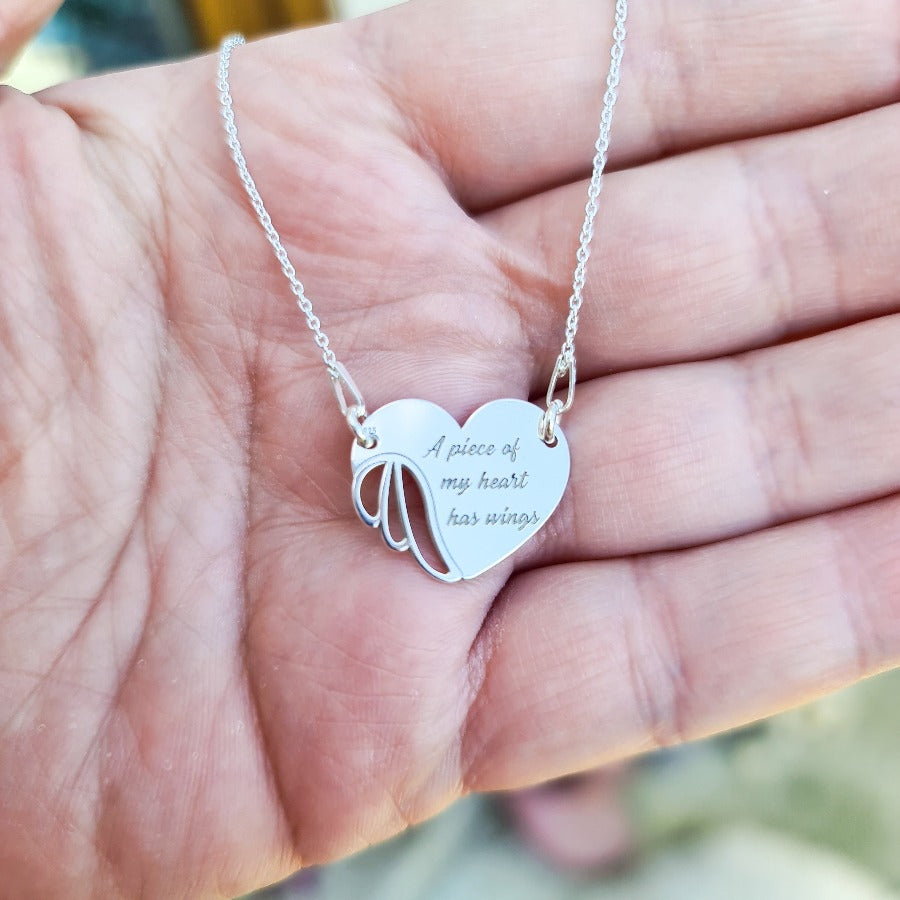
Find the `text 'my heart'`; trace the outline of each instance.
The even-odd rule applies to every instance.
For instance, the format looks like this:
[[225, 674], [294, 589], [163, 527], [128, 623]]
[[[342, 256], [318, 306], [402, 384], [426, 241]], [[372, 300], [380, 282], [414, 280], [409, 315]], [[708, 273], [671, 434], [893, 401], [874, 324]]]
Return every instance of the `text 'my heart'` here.
[[[569, 449], [561, 429], [555, 431], [556, 442], [550, 447], [537, 433], [542, 410], [533, 404], [519, 399], [499, 399], [477, 409], [462, 427], [439, 405], [420, 399], [403, 399], [386, 404], [365, 419], [365, 429], [377, 439], [372, 449], [354, 442], [351, 455], [354, 505], [362, 521], [381, 530], [389, 547], [398, 551], [410, 550], [422, 567], [434, 577], [447, 582], [475, 578], [513, 553], [542, 527], [558, 505], [567, 484], [570, 468]], [[448, 571], [441, 572], [426, 560], [412, 531], [403, 482], [404, 469], [415, 479], [421, 491], [431, 538]], [[365, 477], [381, 466], [378, 509], [370, 512], [360, 496]], [[392, 534], [387, 515], [392, 485], [404, 533], [399, 539]]]

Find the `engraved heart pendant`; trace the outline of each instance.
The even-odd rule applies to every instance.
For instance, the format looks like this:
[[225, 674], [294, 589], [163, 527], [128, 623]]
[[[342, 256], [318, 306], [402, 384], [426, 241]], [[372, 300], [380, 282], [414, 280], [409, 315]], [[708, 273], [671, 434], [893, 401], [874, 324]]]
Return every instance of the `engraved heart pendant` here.
[[[354, 442], [351, 454], [354, 505], [364, 524], [380, 529], [390, 549], [410, 552], [429, 574], [446, 583], [475, 578], [513, 553], [542, 527], [558, 505], [567, 484], [570, 468], [569, 449], [561, 429], [556, 428], [556, 443], [549, 447], [537, 433], [543, 410], [527, 401], [501, 398], [477, 409], [463, 426], [438, 405], [421, 399], [403, 399], [386, 404], [365, 419], [365, 428], [376, 440], [371, 449]], [[427, 561], [412, 529], [403, 482], [404, 469], [414, 478], [422, 494], [425, 516], [432, 541], [447, 570], [442, 572]], [[361, 495], [364, 478], [381, 467], [377, 510], [367, 510]], [[392, 486], [402, 529], [400, 539], [393, 534], [388, 514]]]

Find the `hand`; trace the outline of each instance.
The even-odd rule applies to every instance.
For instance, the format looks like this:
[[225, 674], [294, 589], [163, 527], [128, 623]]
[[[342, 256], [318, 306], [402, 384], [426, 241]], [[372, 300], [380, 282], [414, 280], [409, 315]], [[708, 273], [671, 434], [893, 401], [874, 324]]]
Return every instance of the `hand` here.
[[[450, 587], [433, 581], [358, 522], [349, 500], [349, 441], [320, 358], [244, 196], [223, 142], [212, 57], [63, 86], [35, 98], [0, 93], [0, 232], [3, 236], [0, 503], [0, 865], [11, 896], [230, 896], [306, 865], [337, 858], [434, 814], [464, 792], [517, 787], [744, 723], [896, 664], [900, 653], [900, 290], [896, 281], [900, 218], [900, 77], [896, 2], [711, 3], [634, 4], [606, 184], [578, 342], [579, 391], [563, 423], [573, 453], [572, 481], [554, 518], [520, 554], [478, 580]], [[497, 396], [541, 396], [560, 344], [606, 63], [612, 12], [580, 0], [554, 5], [435, 1], [339, 26], [284, 36], [238, 50], [231, 73], [238, 121], [249, 163], [333, 345], [364, 390], [370, 409], [408, 395], [435, 400], [459, 418]]]

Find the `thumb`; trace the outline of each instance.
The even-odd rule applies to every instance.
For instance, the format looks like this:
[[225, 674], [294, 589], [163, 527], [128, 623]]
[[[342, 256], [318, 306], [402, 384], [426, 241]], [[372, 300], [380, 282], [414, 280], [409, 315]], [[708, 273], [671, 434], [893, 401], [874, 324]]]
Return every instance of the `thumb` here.
[[0, 75], [5, 70], [25, 44], [53, 14], [61, 4], [62, 0], [0, 0]]

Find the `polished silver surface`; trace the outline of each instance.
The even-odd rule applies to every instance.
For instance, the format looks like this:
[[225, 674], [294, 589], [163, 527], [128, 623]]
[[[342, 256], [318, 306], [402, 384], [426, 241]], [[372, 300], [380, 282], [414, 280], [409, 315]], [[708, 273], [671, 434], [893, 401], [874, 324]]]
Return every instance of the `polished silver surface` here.
[[[361, 519], [372, 528], [380, 528], [390, 549], [410, 552], [429, 574], [447, 583], [477, 577], [516, 551], [544, 525], [561, 500], [570, 473], [570, 452], [564, 435], [557, 426], [554, 446], [548, 446], [538, 432], [543, 409], [519, 399], [498, 399], [475, 410], [463, 427], [439, 405], [420, 399], [404, 399], [390, 403], [370, 414], [364, 424], [376, 443], [369, 449], [354, 441], [351, 453], [354, 504]], [[421, 492], [430, 538], [445, 567], [443, 571], [429, 562], [412, 527], [402, 475], [405, 469], [415, 480]], [[380, 468], [377, 510], [366, 509], [362, 496], [362, 482]], [[393, 488], [399, 522], [390, 522], [390, 496]]]

